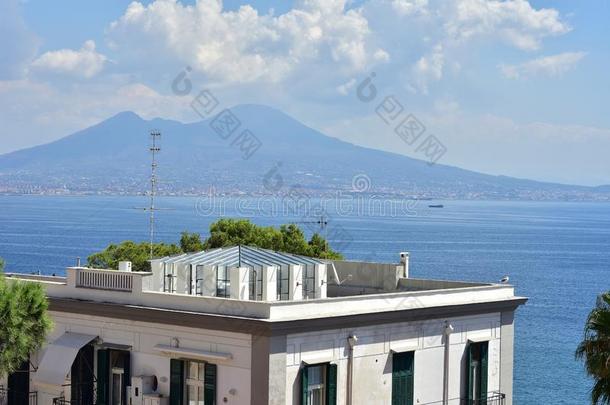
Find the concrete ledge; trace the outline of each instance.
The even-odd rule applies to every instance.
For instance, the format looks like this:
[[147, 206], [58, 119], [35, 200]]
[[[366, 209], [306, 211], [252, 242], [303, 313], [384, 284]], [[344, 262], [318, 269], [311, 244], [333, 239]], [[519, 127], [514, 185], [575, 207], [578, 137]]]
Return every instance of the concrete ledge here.
[[269, 336], [308, 332], [322, 330], [415, 321], [509, 311], [513, 311], [519, 306], [524, 304], [528, 299], [521, 297], [487, 302], [411, 309], [343, 316], [323, 317], [285, 321], [273, 321], [261, 319], [170, 310], [158, 308], [66, 299], [50, 298], [50, 311], [72, 313], [145, 322], [242, 333], [258, 336]]

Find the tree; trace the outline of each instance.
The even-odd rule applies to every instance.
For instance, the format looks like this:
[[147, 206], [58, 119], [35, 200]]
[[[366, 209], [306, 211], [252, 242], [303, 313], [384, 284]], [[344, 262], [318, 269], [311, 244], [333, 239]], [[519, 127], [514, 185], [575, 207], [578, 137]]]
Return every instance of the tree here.
[[48, 302], [43, 289], [40, 284], [14, 280], [7, 281], [3, 273], [4, 263], [0, 258], [0, 377], [17, 370], [23, 362], [29, 358], [30, 353], [37, 351], [45, 342], [46, 336], [51, 329], [52, 323], [48, 313]]
[[342, 260], [343, 256], [339, 253], [334, 251], [329, 247], [329, 243], [317, 233], [314, 233], [308, 243], [311, 254], [309, 254], [313, 257], [336, 260]]
[[[111, 244], [104, 250], [88, 257], [88, 266], [94, 268], [117, 269], [119, 261], [131, 261], [133, 271], [150, 271], [150, 244], [147, 242], [136, 243], [132, 241], [125, 241], [119, 244]], [[174, 244], [157, 243], [153, 245], [153, 257], [162, 257], [174, 255], [182, 253], [182, 249]]]
[[[342, 255], [332, 250], [327, 241], [318, 234], [314, 234], [311, 239], [307, 241], [302, 230], [295, 224], [283, 225], [279, 228], [259, 226], [246, 219], [228, 219], [224, 218], [210, 224], [210, 236], [202, 242], [200, 234], [186, 231], [181, 233], [180, 245], [160, 243], [153, 245], [153, 257], [162, 257], [211, 249], [238, 245], [251, 246], [313, 257], [328, 259], [343, 259]], [[102, 251], [89, 256], [87, 265], [94, 268], [117, 269], [119, 261], [131, 261], [133, 271], [150, 271], [150, 246], [148, 242], [137, 243], [132, 241], [125, 241], [119, 244], [112, 244]]]
[[187, 230], [181, 233], [180, 246], [181, 250], [185, 253], [189, 253], [196, 252], [204, 250], [204, 245], [201, 239], [200, 234], [196, 233], [189, 233]]
[[610, 292], [606, 292], [598, 297], [596, 306], [589, 314], [585, 325], [583, 341], [579, 345], [575, 354], [577, 359], [584, 361], [586, 371], [594, 380], [594, 385], [591, 392], [591, 404], [610, 404]]
[[210, 236], [204, 241], [204, 248], [207, 249], [241, 245], [253, 246], [268, 249], [313, 257], [332, 259], [342, 259], [342, 255], [332, 250], [327, 241], [318, 234], [314, 234], [311, 239], [307, 241], [302, 230], [295, 224], [282, 225], [279, 229], [272, 227], [264, 227], [253, 224], [251, 221], [243, 219], [230, 219], [224, 218], [210, 225]]

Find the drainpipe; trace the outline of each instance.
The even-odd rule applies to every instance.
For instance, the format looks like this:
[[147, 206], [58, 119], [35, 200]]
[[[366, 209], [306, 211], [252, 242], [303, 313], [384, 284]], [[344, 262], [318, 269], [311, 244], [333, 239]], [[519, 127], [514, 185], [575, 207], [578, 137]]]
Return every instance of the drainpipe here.
[[348, 344], [348, 364], [347, 387], [347, 398], [346, 405], [352, 405], [352, 398], [353, 394], [352, 390], [353, 384], [353, 361], [354, 347], [357, 342], [358, 338], [353, 334], [347, 338]]
[[444, 330], [444, 364], [443, 387], [443, 405], [449, 405], [449, 367], [450, 345], [450, 334], [454, 331], [454, 327], [446, 320]]

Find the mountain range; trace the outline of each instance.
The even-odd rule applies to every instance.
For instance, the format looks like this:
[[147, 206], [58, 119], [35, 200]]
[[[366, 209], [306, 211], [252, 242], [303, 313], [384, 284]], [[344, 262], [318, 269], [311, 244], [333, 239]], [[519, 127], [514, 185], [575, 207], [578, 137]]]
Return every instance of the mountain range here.
[[159, 194], [197, 195], [210, 192], [212, 187], [217, 194], [239, 194], [256, 195], [281, 193], [297, 187], [310, 193], [322, 195], [339, 191], [381, 194], [420, 198], [563, 200], [610, 200], [610, 186], [590, 187], [559, 184], [483, 174], [438, 163], [434, 164], [402, 155], [358, 146], [320, 133], [276, 109], [259, 105], [239, 105], [230, 109], [231, 117], [216, 117], [188, 124], [162, 119], [145, 120], [132, 112], [124, 112], [52, 143], [0, 155], [0, 193], [73, 194], [140, 194], [148, 191], [151, 166], [148, 135], [152, 129], [160, 132], [157, 174]]

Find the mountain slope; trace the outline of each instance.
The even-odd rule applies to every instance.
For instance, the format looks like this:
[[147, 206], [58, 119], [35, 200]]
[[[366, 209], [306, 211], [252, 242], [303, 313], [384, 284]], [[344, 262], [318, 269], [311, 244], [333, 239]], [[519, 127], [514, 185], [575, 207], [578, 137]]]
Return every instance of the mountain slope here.
[[[159, 119], [147, 121], [130, 112], [120, 113], [96, 125], [49, 144], [23, 150], [0, 156], [0, 192], [66, 190], [77, 192], [137, 193], [145, 191], [150, 168], [150, 157], [148, 151], [148, 132], [154, 128], [162, 132], [159, 160], [160, 191], [167, 193], [196, 193], [206, 191], [213, 186], [219, 191], [255, 193], [276, 191], [265, 188], [265, 179], [276, 172], [269, 172], [276, 166], [285, 186], [297, 185], [317, 193], [351, 189], [354, 175], [365, 174], [371, 179], [370, 192], [399, 194], [418, 197], [463, 198], [593, 199], [604, 198], [610, 190], [603, 187], [593, 188], [545, 183], [500, 176], [491, 176], [439, 164], [431, 166], [423, 161], [396, 154], [361, 147], [321, 134], [273, 108], [256, 105], [240, 105], [230, 109], [241, 122], [239, 129], [225, 140], [213, 130], [210, 120], [189, 124]], [[240, 149], [239, 134], [246, 128], [260, 140], [261, 146], [248, 159], [244, 159], [244, 150]]]

